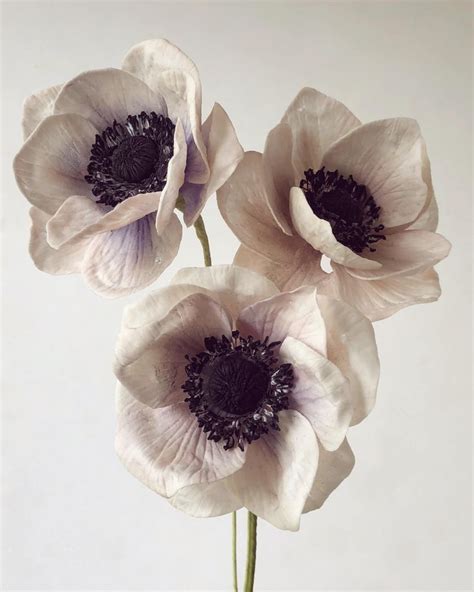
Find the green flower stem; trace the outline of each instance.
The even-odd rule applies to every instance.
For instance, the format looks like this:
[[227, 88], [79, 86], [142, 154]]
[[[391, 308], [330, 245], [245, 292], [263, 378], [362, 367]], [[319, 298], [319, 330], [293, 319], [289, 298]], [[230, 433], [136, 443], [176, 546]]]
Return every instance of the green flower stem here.
[[209, 242], [203, 218], [199, 216], [194, 225], [195, 231], [197, 236], [201, 243], [204, 257], [204, 262], [206, 266], [211, 266], [212, 264]]
[[237, 525], [236, 510], [232, 514], [232, 559], [233, 581], [233, 592], [238, 592], [238, 584], [237, 561]]
[[244, 592], [253, 592], [254, 588], [254, 584], [256, 561], [257, 539], [257, 516], [249, 511], [248, 514], [248, 535], [247, 558], [247, 565]]

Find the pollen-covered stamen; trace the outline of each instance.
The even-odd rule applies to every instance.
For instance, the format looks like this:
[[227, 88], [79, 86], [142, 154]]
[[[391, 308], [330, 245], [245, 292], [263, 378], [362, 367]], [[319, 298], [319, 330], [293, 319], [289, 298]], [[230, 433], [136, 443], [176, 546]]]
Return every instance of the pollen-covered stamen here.
[[209, 440], [224, 442], [224, 449], [228, 450], [236, 446], [243, 450], [246, 443], [250, 443], [271, 429], [278, 430], [278, 412], [288, 408], [288, 397], [293, 385], [293, 370], [291, 364], [278, 365], [278, 360], [274, 351], [281, 342], [268, 343], [268, 337], [262, 341], [241, 337], [238, 331], [234, 331], [231, 337], [209, 337], [204, 340], [205, 350], [194, 356], [186, 356], [188, 363], [185, 369], [188, 379], [182, 387], [187, 396], [185, 400], [197, 418], [198, 424], [208, 436]]
[[380, 240], [385, 240], [385, 236], [382, 232], [385, 226], [376, 223], [380, 215], [380, 207], [376, 205], [375, 201], [365, 185], [358, 184], [351, 175], [347, 178], [341, 175], [336, 171], [326, 171], [324, 167], [316, 172], [311, 169], [304, 172], [305, 179], [301, 180], [300, 185], [313, 212], [320, 218], [326, 220], [330, 223], [335, 238], [356, 253], [360, 253], [367, 248], [372, 252], [376, 250], [371, 245]]
[[148, 114], [142, 111], [139, 115], [129, 115], [124, 123], [113, 122], [112, 126], [106, 128], [96, 139], [92, 147], [88, 170], [85, 180], [92, 185], [92, 192], [98, 202], [113, 207], [127, 198], [137, 194], [161, 191], [166, 183], [168, 164], [173, 154], [175, 126], [169, 118], [152, 112]]

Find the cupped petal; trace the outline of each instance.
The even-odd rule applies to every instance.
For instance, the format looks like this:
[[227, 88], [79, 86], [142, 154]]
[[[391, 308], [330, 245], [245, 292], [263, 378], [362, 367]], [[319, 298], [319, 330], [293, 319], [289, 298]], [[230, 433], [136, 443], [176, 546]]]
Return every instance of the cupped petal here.
[[224, 478], [239, 470], [245, 462], [245, 453], [239, 449], [225, 450], [222, 444], [208, 440], [206, 434], [199, 428], [196, 417], [191, 413], [186, 403], [181, 403], [158, 409], [152, 409], [142, 404], [133, 397], [119, 384], [117, 390], [117, 430], [115, 444], [117, 454], [130, 473], [151, 489], [165, 497], [171, 497], [182, 488], [195, 484], [211, 483]]
[[235, 130], [229, 117], [220, 104], [216, 103], [202, 127], [202, 132], [207, 154], [207, 158], [210, 169], [210, 175], [208, 181], [203, 185], [188, 183], [183, 187], [181, 192], [185, 203], [184, 212], [184, 221], [187, 226], [193, 225], [202, 211], [208, 198], [220, 188], [234, 172], [237, 166], [244, 156], [243, 150], [238, 140]]
[[436, 231], [438, 224], [438, 209], [432, 181], [430, 162], [428, 156], [425, 142], [423, 140], [421, 153], [422, 157], [422, 177], [428, 189], [428, 196], [426, 205], [417, 218], [413, 223], [409, 225], [408, 229], [413, 230], [428, 230], [432, 232]]
[[279, 413], [279, 423], [280, 431], [273, 430], [248, 446], [246, 460], [243, 468], [228, 479], [233, 489], [243, 505], [259, 517], [269, 522], [277, 528], [295, 531], [299, 529], [300, 519], [305, 503], [313, 483], [318, 463], [318, 445], [314, 431], [307, 419], [295, 410], [284, 410]]
[[226, 514], [236, 511], [242, 507], [240, 499], [232, 489], [229, 483], [229, 477], [209, 483], [191, 485], [181, 489], [175, 494], [169, 498], [169, 502], [176, 508], [194, 517], [204, 518], [220, 516]]
[[65, 274], [78, 273], [81, 271], [82, 263], [88, 244], [87, 240], [70, 245], [65, 246], [58, 250], [51, 247], [47, 240], [46, 227], [49, 219], [49, 215], [38, 209], [33, 207], [30, 211], [32, 223], [29, 247], [29, 252], [36, 267], [42, 271], [51, 274], [56, 274], [60, 275]]
[[101, 296], [113, 298], [128, 295], [138, 291], [154, 282], [174, 259], [178, 251], [181, 239], [182, 231], [181, 224], [175, 215], [171, 220], [166, 234], [160, 237], [156, 233], [154, 215], [148, 215], [118, 229], [101, 233], [92, 238], [85, 254], [82, 271], [85, 279], [89, 286]]
[[305, 87], [301, 90], [289, 106], [281, 121], [290, 127], [292, 135], [292, 153], [291, 158], [296, 175], [295, 184], [299, 186], [299, 181], [304, 178], [304, 172], [309, 169], [318, 170], [324, 154], [332, 144], [349, 132], [361, 125], [360, 121], [351, 113], [347, 107], [338, 101], [314, 89]]
[[320, 448], [319, 461], [315, 479], [305, 504], [303, 511], [305, 513], [312, 511], [321, 507], [329, 496], [350, 474], [355, 464], [355, 458], [352, 450], [345, 439], [340, 447], [335, 451], [330, 452]]
[[380, 280], [365, 280], [356, 278], [347, 273], [347, 269], [335, 264], [333, 268], [333, 273], [329, 274], [318, 286], [318, 292], [343, 301], [349, 302], [371, 321], [381, 320], [394, 314], [401, 309], [414, 304], [428, 303], [438, 300], [441, 292], [438, 276], [434, 269], [430, 269], [410, 275], [400, 275]]
[[382, 265], [379, 269], [368, 270], [347, 268], [347, 272], [355, 278], [373, 280], [388, 278], [398, 275], [408, 275], [430, 268], [447, 256], [451, 248], [450, 242], [440, 235], [429, 231], [421, 230], [407, 230], [402, 232], [386, 235], [386, 240], [380, 241], [376, 244], [376, 252], [369, 254]]
[[211, 267], [204, 267], [184, 268], [178, 271], [171, 281], [172, 285], [189, 284], [203, 288], [212, 293], [214, 299], [220, 303], [230, 312], [233, 318], [237, 318], [241, 310], [250, 305], [270, 297], [278, 293], [277, 287], [268, 279], [252, 271], [232, 265], [215, 265]]
[[316, 250], [324, 254], [333, 261], [340, 264], [353, 267], [357, 269], [376, 269], [381, 267], [381, 264], [374, 260], [368, 259], [360, 256], [344, 245], [337, 241], [332, 231], [330, 223], [326, 220], [322, 219], [315, 215], [307, 201], [303, 190], [298, 187], [293, 187], [290, 191], [290, 210], [294, 228], [301, 237]]
[[352, 417], [352, 405], [348, 380], [337, 366], [319, 353], [298, 340], [287, 337], [281, 346], [279, 357], [282, 362], [292, 364], [294, 373], [294, 384], [289, 399], [289, 408], [298, 411], [310, 422], [319, 440], [327, 450], [336, 450], [341, 444], [344, 439]]
[[288, 337], [292, 337], [326, 356], [326, 331], [324, 322], [317, 303], [315, 288], [306, 286], [293, 291], [278, 294], [266, 300], [249, 306], [242, 310], [238, 318], [236, 325], [241, 334], [246, 337], [250, 335], [256, 339], [263, 339], [268, 337], [270, 342], [282, 342]]
[[380, 371], [380, 366], [376, 342], [373, 327], [369, 320], [349, 304], [318, 293], [317, 300], [325, 323], [327, 334], [327, 357], [338, 367], [349, 382], [352, 412], [351, 425], [355, 425], [367, 416], [374, 406]]
[[31, 134], [43, 119], [53, 114], [53, 110], [54, 102], [61, 88], [61, 85], [57, 85], [40, 90], [27, 98], [24, 103], [23, 108], [22, 126], [23, 132], [23, 139], [26, 140]]
[[54, 114], [76, 113], [90, 121], [98, 130], [102, 131], [113, 125], [114, 121], [124, 124], [129, 115], [137, 115], [144, 111], [148, 113], [153, 112], [167, 116], [167, 109], [165, 100], [160, 94], [151, 90], [144, 82], [125, 71], [113, 68], [94, 70], [82, 73], [64, 85], [55, 101], [54, 108]]
[[52, 215], [70, 195], [90, 195], [90, 186], [85, 180], [91, 147], [95, 140], [96, 128], [87, 120], [76, 114], [66, 115], [54, 115], [46, 118], [39, 124], [15, 157], [13, 166], [18, 186], [27, 199], [35, 206], [47, 213]]
[[377, 205], [381, 208], [379, 221], [386, 229], [406, 225], [414, 221], [423, 209], [429, 199], [428, 188], [423, 177], [423, 156], [424, 144], [420, 129], [415, 120], [402, 118], [376, 121], [360, 126], [333, 144], [324, 155], [322, 165], [331, 171], [336, 170], [347, 178], [350, 174], [357, 183], [367, 186]]
[[262, 154], [255, 152], [246, 152], [243, 159], [232, 176], [217, 192], [218, 206], [225, 221], [234, 233], [245, 246], [264, 255], [271, 260], [279, 260], [290, 263], [292, 260], [294, 251], [303, 243], [299, 238], [286, 236], [278, 225], [267, 204], [267, 190], [265, 186], [262, 159]]

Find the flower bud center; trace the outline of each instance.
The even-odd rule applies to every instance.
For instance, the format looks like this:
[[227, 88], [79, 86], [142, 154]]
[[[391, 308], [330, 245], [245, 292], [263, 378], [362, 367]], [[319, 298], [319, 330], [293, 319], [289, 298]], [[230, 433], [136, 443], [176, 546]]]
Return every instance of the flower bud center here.
[[128, 182], [136, 182], [140, 181], [149, 175], [153, 168], [158, 155], [156, 144], [151, 138], [144, 136], [133, 136], [122, 141], [112, 154], [112, 169], [118, 178]]

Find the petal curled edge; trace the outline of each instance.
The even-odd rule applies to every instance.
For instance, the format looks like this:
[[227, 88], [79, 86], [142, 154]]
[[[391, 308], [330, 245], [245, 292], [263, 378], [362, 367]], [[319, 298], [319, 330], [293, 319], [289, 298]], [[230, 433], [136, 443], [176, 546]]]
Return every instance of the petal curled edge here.
[[225, 478], [211, 483], [191, 485], [181, 489], [169, 499], [171, 505], [189, 515], [196, 517], [215, 517], [236, 511], [243, 506], [239, 498], [232, 489], [229, 482], [230, 478]]
[[54, 102], [61, 88], [61, 85], [57, 85], [41, 90], [28, 97], [25, 101], [23, 107], [22, 125], [23, 133], [23, 139], [26, 140], [31, 134], [43, 119], [53, 114], [53, 110]]

